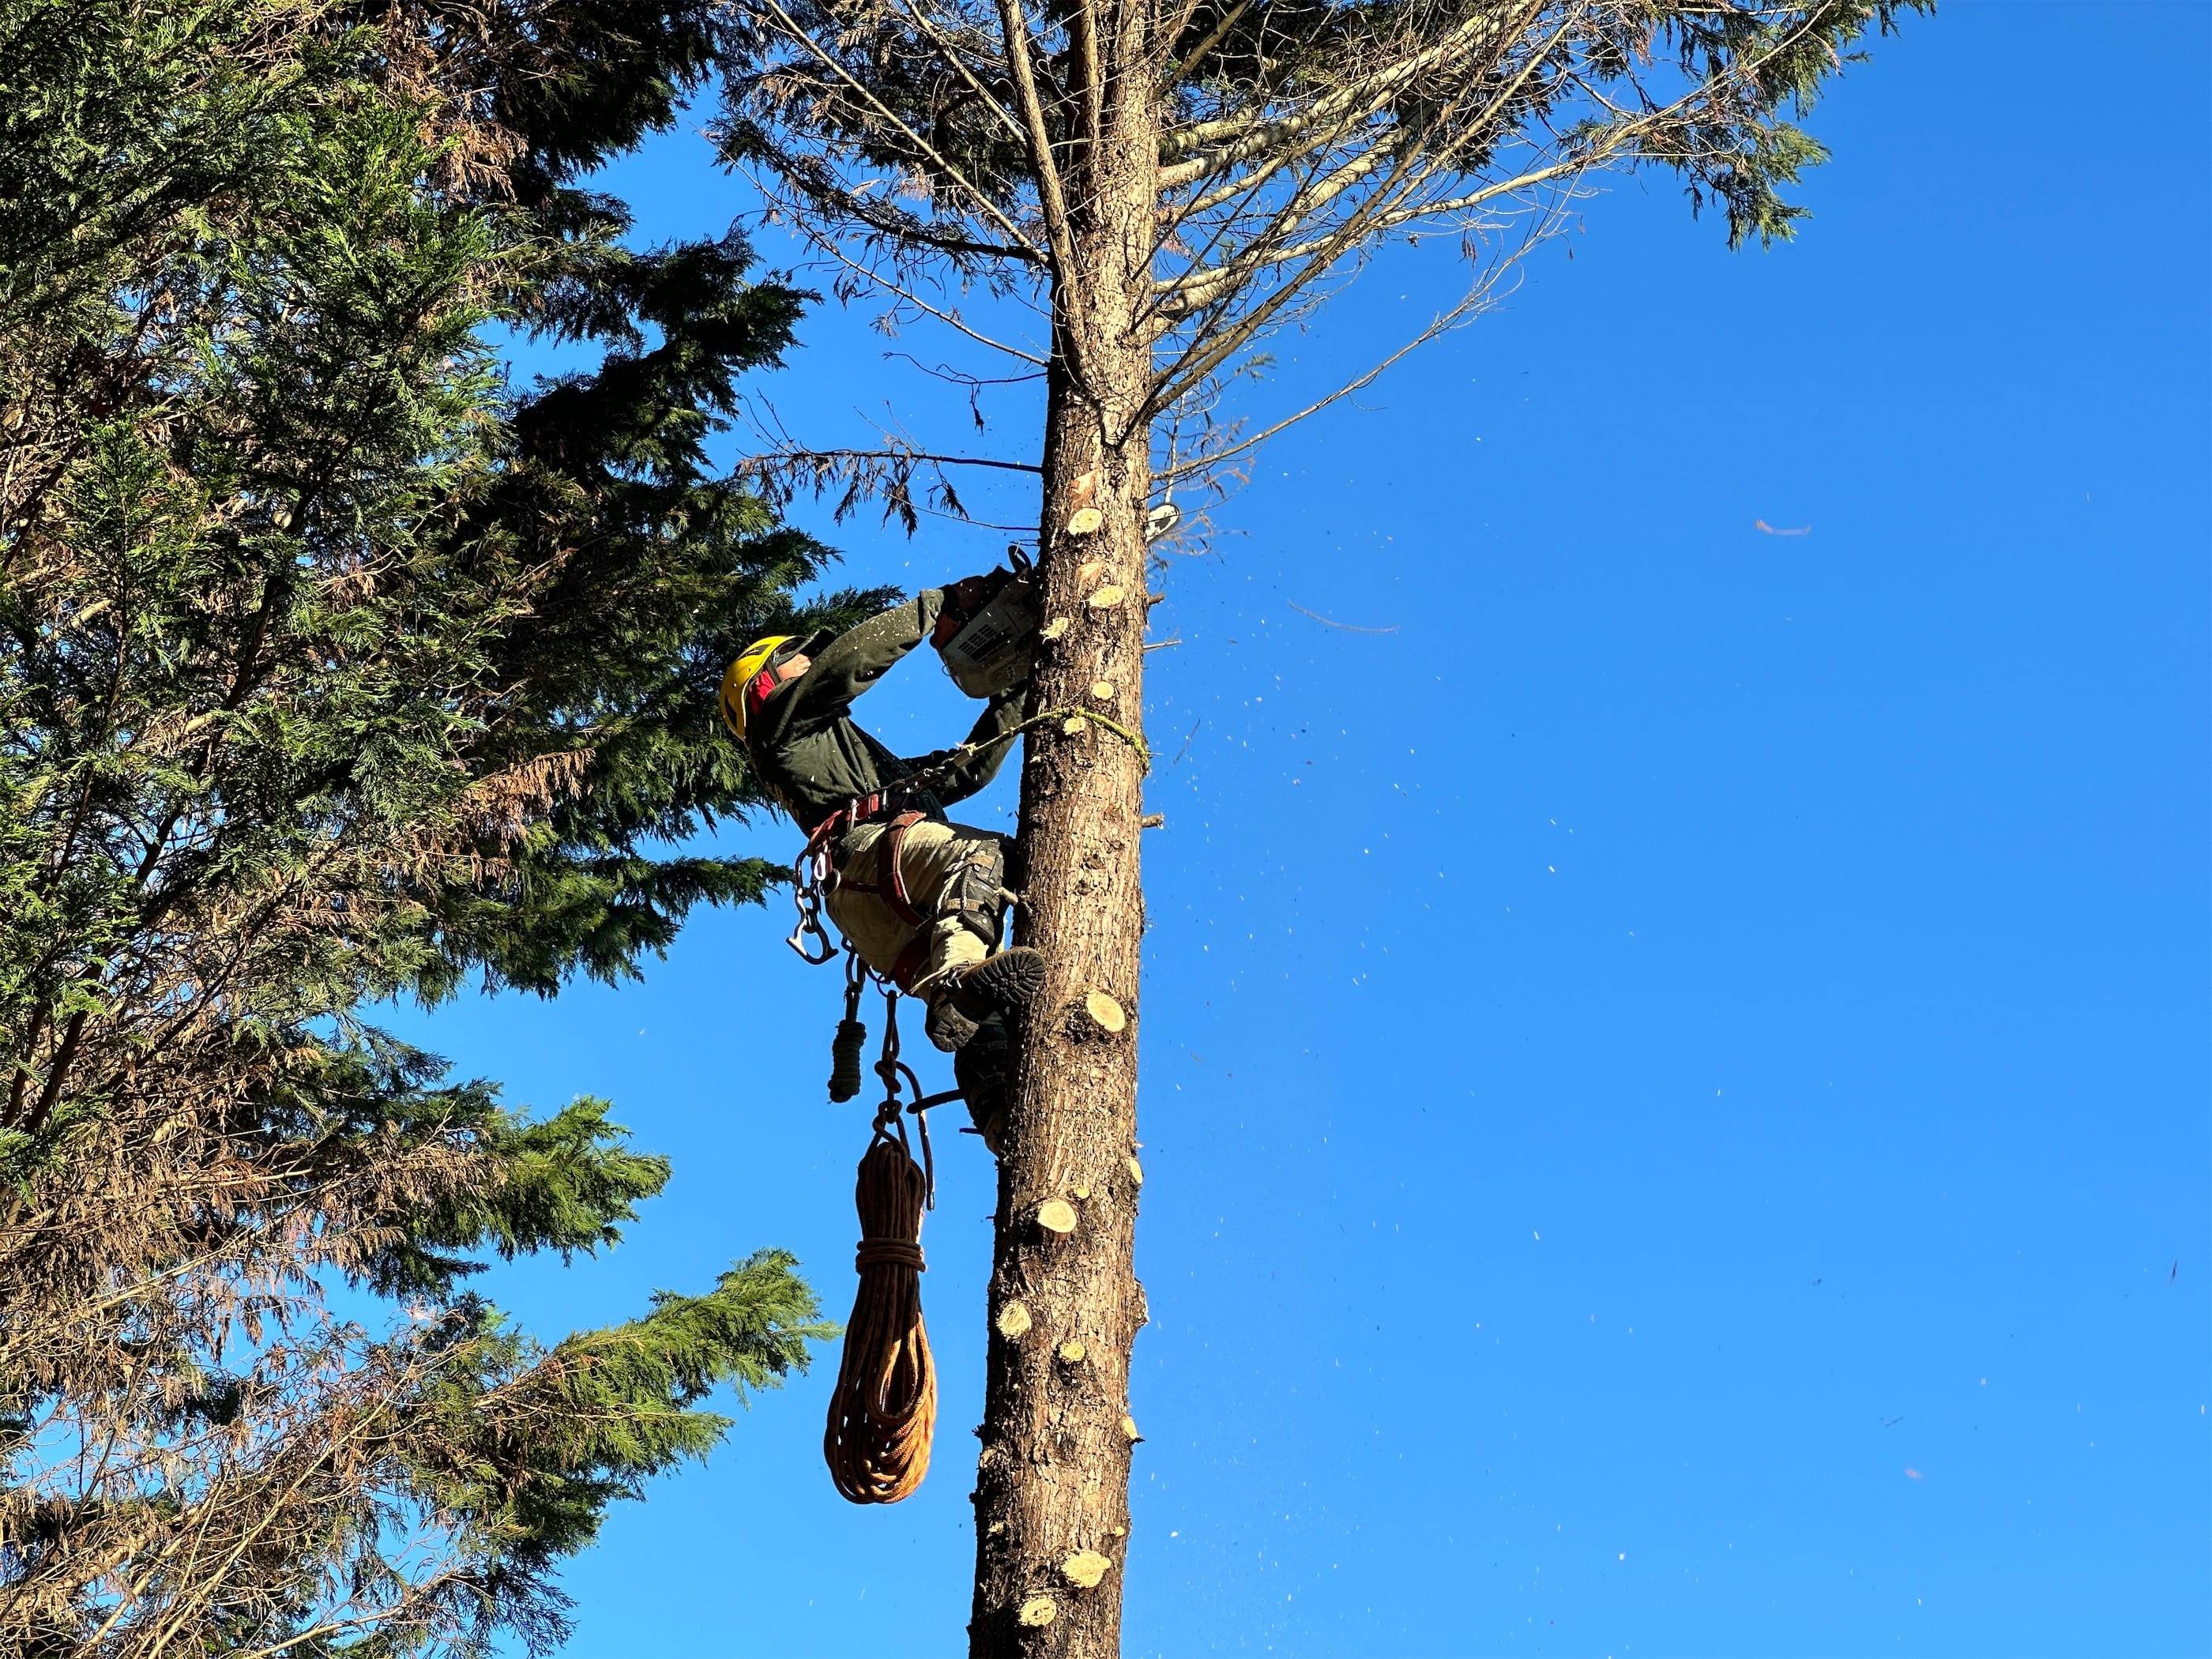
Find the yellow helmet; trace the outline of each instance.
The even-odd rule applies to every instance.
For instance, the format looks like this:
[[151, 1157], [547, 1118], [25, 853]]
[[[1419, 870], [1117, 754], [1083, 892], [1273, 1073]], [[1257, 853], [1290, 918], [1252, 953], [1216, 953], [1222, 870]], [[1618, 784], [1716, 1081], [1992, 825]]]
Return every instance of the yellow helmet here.
[[757, 640], [730, 665], [721, 681], [719, 701], [722, 719], [734, 735], [741, 739], [744, 737], [748, 710], [748, 692], [754, 680], [767, 669], [775, 652], [797, 636], [776, 635]]

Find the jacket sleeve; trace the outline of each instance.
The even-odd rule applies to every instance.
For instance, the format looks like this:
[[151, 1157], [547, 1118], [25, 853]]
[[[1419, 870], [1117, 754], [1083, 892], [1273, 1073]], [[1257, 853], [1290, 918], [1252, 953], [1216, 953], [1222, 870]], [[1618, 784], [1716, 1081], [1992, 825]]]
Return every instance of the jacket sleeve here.
[[[810, 669], [790, 685], [790, 704], [782, 712], [782, 723], [793, 730], [817, 725], [843, 714], [858, 696], [871, 688], [890, 668], [931, 634], [942, 608], [943, 590], [932, 588], [847, 630], [814, 656]], [[770, 708], [781, 699], [770, 698]]]
[[911, 758], [904, 763], [915, 771], [943, 766], [944, 769], [927, 781], [928, 791], [945, 805], [966, 799], [983, 789], [996, 775], [1010, 750], [1021, 716], [1021, 696], [1018, 691], [994, 699], [988, 703], [961, 746]]

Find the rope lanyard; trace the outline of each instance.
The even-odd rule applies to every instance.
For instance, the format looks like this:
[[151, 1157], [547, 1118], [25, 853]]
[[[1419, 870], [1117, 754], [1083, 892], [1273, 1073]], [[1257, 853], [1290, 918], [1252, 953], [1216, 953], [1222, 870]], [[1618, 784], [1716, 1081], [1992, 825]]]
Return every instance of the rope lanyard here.
[[[844, 1340], [840, 1370], [825, 1427], [823, 1453], [839, 1493], [856, 1504], [899, 1502], [917, 1489], [929, 1468], [937, 1409], [937, 1382], [921, 1304], [919, 1278], [927, 1267], [919, 1241], [925, 1212], [934, 1205], [933, 1165], [924, 1097], [915, 1073], [900, 1057], [896, 985], [884, 984], [885, 1030], [875, 1071], [885, 1087], [856, 1176], [855, 1201], [860, 1231], [854, 1261], [860, 1281]], [[855, 1074], [865, 1029], [856, 1018], [860, 992], [870, 973], [855, 954], [848, 964], [848, 1018], [839, 1030], [842, 1046], [848, 1026], [859, 1029], [851, 1048]], [[916, 1118], [922, 1163], [915, 1163], [904, 1121], [909, 1114]], [[911, 1092], [911, 1103], [901, 1100], [902, 1087]]]

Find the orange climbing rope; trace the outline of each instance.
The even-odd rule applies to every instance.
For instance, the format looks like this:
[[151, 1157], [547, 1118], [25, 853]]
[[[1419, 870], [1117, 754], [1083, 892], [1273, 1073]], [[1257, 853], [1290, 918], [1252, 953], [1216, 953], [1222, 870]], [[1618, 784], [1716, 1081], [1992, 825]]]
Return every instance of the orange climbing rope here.
[[[919, 1241], [925, 1212], [932, 1200], [933, 1175], [911, 1157], [898, 1092], [902, 1073], [911, 1084], [912, 1073], [898, 1060], [895, 989], [887, 988], [884, 1054], [875, 1068], [887, 1089], [856, 1176], [855, 1199], [861, 1235], [855, 1258], [860, 1284], [844, 1339], [840, 1370], [823, 1441], [825, 1459], [840, 1494], [855, 1504], [890, 1504], [907, 1498], [920, 1486], [928, 1468], [937, 1407], [936, 1376], [921, 1306], [919, 1275], [926, 1267]], [[929, 1160], [927, 1119], [920, 1119], [924, 1159]]]

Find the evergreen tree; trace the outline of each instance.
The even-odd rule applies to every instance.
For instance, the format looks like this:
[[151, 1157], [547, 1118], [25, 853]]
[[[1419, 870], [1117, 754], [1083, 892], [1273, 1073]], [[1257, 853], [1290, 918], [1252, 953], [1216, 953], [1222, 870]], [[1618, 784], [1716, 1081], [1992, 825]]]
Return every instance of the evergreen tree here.
[[[533, 1343], [471, 1289], [488, 1255], [609, 1246], [668, 1175], [589, 1098], [534, 1121], [369, 1023], [380, 999], [444, 999], [470, 980], [550, 994], [578, 973], [617, 981], [665, 945], [691, 906], [757, 899], [773, 872], [676, 845], [756, 801], [714, 714], [720, 667], [752, 635], [836, 620], [875, 595], [793, 600], [825, 556], [707, 459], [740, 374], [779, 360], [803, 296], [747, 277], [748, 250], [732, 238], [632, 252], [623, 206], [579, 180], [672, 115], [720, 45], [704, 5], [414, 0], [0, 0], [0, 1650], [60, 1655], [472, 1652], [507, 1629], [543, 1649], [562, 1630], [556, 1563], [591, 1540], [609, 1504], [721, 1434], [707, 1395], [775, 1386], [827, 1332], [790, 1256], [767, 1250], [618, 1328]], [[518, 392], [505, 386], [487, 331], [501, 325], [592, 349], [594, 366]], [[386, 1301], [380, 1328], [336, 1316], [325, 1293], [341, 1281]]]
[[[1245, 425], [1231, 394], [1277, 328], [1314, 321], [1382, 241], [1428, 240], [1468, 258], [1469, 287], [1396, 355], [1475, 312], [1521, 254], [1570, 221], [1588, 179], [1607, 168], [1671, 171], [1695, 208], [1717, 207], [1732, 242], [1787, 238], [1802, 211], [1789, 197], [1821, 148], [1796, 122], [1862, 40], [1927, 0], [740, 0], [730, 2], [741, 21], [720, 142], [854, 291], [883, 297], [893, 320], [932, 319], [1009, 357], [940, 369], [969, 394], [1011, 377], [1043, 381], [1042, 422], [1006, 459], [1039, 475], [1039, 587], [1048, 624], [1030, 689], [1020, 819], [1025, 926], [1051, 964], [1045, 997], [1015, 1045], [990, 1297], [994, 1330], [1012, 1306], [1024, 1337], [991, 1341], [979, 1470], [973, 1653], [1100, 1656], [1117, 1650], [1133, 1450], [1128, 1355], [1146, 1310], [1133, 1271], [1139, 942], [1143, 679], [1153, 498], [1178, 486], [1195, 494], [1271, 433], [1371, 381], [1393, 356], [1307, 407]], [[769, 458], [787, 484], [885, 489], [896, 510], [947, 459], [892, 448]], [[1036, 350], [1000, 344], [956, 308], [975, 289], [1034, 305]], [[1760, 310], [1731, 295], [1699, 324], [1716, 338]]]

